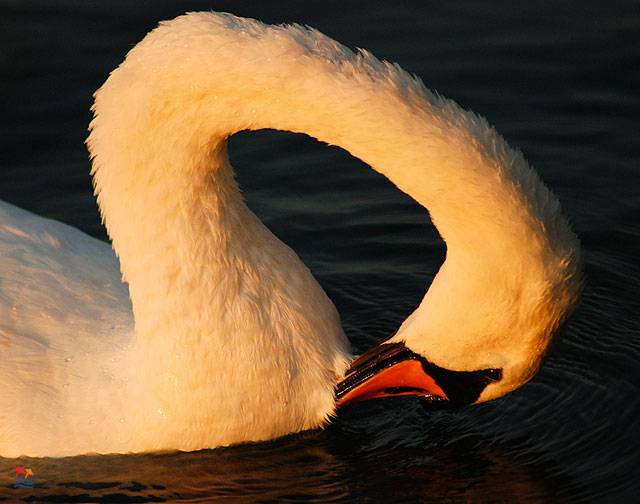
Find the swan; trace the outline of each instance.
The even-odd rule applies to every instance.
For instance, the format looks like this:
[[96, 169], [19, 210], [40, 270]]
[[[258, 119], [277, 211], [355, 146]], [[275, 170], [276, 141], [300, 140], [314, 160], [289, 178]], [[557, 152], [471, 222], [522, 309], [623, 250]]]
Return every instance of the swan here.
[[[339, 407], [374, 397], [415, 394], [435, 408], [475, 403], [499, 397], [526, 383], [537, 371], [551, 343], [579, 300], [582, 280], [579, 244], [555, 198], [525, 161], [485, 120], [425, 88], [419, 79], [361, 49], [357, 54], [315, 30], [297, 25], [275, 26], [222, 13], [190, 13], [160, 24], [136, 45], [96, 93], [88, 142], [96, 198], [113, 247], [66, 225], [39, 217], [5, 203], [0, 204], [0, 455], [7, 457], [202, 449], [267, 439], [324, 425]], [[447, 257], [417, 309], [402, 323], [395, 334], [354, 361], [335, 307], [295, 253], [276, 238], [243, 203], [227, 154], [227, 138], [235, 132], [266, 128], [300, 132], [351, 152], [427, 208], [447, 247]]]

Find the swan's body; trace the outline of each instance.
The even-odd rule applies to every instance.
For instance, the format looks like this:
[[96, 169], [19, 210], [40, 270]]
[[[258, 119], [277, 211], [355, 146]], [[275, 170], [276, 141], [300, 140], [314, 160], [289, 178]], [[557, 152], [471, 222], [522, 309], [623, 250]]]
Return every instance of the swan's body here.
[[[400, 343], [439, 366], [456, 372], [501, 368], [502, 379], [479, 388], [477, 402], [499, 396], [526, 382], [536, 371], [552, 337], [574, 307], [580, 292], [579, 246], [556, 202], [519, 153], [511, 149], [482, 119], [433, 94], [408, 74], [367, 54], [355, 54], [322, 34], [305, 28], [272, 26], [228, 15], [197, 12], [163, 24], [137, 45], [97, 93], [89, 143], [98, 202], [129, 288], [135, 321], [134, 332], [126, 287], [119, 283], [116, 261], [108, 247], [62, 225], [46, 222], [9, 206], [1, 206], [1, 351], [0, 456], [209, 448], [249, 440], [261, 440], [322, 425], [335, 409], [334, 388], [350, 362], [349, 348], [334, 307], [296, 255], [266, 229], [241, 200], [226, 153], [226, 137], [243, 129], [273, 128], [300, 132], [342, 147], [362, 159], [428, 208], [448, 247], [447, 259], [418, 309], [404, 323], [389, 343]], [[68, 277], [69, 297], [58, 298], [55, 282]], [[32, 305], [51, 307], [35, 313], [29, 301], [36, 293], [44, 299]], [[94, 325], [81, 318], [96, 307]], [[66, 255], [75, 248], [78, 259]]]

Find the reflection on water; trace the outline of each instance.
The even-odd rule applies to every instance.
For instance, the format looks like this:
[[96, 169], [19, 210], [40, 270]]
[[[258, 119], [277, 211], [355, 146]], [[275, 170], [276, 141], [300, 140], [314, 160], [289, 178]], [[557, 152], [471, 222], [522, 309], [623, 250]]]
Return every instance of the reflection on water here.
[[[390, 437], [380, 434], [373, 445], [365, 422], [358, 422], [358, 411], [350, 411], [344, 421], [336, 422], [326, 430], [294, 435], [268, 443], [246, 445], [212, 451], [143, 455], [85, 456], [60, 459], [20, 459], [20, 463], [30, 465], [35, 472], [36, 486], [33, 490], [15, 489], [5, 494], [30, 502], [160, 502], [176, 500], [199, 502], [361, 502], [372, 498], [381, 503], [437, 501], [459, 502], [546, 502], [553, 496], [555, 502], [563, 502], [569, 480], [548, 459], [548, 455], [531, 452], [528, 446], [506, 446], [470, 433], [453, 432], [441, 422], [427, 421], [428, 436], [414, 437], [415, 444], [405, 444], [398, 433]], [[514, 456], [513, 452], [528, 451], [527, 457]], [[390, 432], [388, 419], [381, 431]], [[3, 458], [2, 466], [15, 463]], [[406, 421], [402, 414], [393, 421]]]

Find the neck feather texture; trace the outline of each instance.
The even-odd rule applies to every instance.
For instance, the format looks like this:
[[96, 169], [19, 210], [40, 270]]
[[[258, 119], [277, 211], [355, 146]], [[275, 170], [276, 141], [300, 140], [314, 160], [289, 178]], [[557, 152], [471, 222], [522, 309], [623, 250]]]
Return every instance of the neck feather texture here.
[[[486, 310], [478, 315], [488, 327], [489, 307], [502, 304], [503, 319], [492, 323], [505, 333], [531, 319], [550, 333], [562, 322], [567, 306], [575, 300], [574, 287], [561, 282], [578, 272], [577, 241], [560, 213], [558, 203], [522, 158], [482, 119], [426, 89], [419, 80], [363, 51], [356, 54], [321, 34], [308, 28], [268, 26], [229, 15], [191, 14], [158, 27], [134, 48], [97, 94], [88, 146], [94, 159], [93, 173], [99, 204], [131, 294], [139, 337], [156, 359], [166, 359], [167, 339], [176, 354], [215, 342], [217, 351], [233, 353], [228, 337], [243, 338], [235, 313], [248, 307], [257, 327], [274, 314], [255, 308], [277, 283], [281, 299], [269, 309], [297, 309], [299, 287], [286, 271], [307, 271], [295, 255], [275, 238], [244, 205], [227, 158], [226, 138], [239, 130], [270, 128], [305, 133], [326, 143], [338, 145], [363, 160], [428, 209], [448, 248], [447, 260], [418, 311], [403, 326], [398, 336], [431, 354], [434, 363], [454, 356], [465, 337], [478, 329], [476, 323], [458, 312]], [[326, 337], [342, 349], [342, 359], [330, 354], [320, 365], [341, 373], [348, 350], [331, 305]], [[457, 336], [442, 336], [437, 344], [423, 341], [418, 324], [436, 333], [446, 333], [443, 324], [468, 324]], [[457, 306], [475, 296], [483, 291], [485, 309]], [[539, 304], [560, 301], [564, 304], [548, 314]], [[313, 291], [318, 305], [330, 305], [320, 292]], [[451, 366], [465, 368], [465, 362], [454, 357]]]

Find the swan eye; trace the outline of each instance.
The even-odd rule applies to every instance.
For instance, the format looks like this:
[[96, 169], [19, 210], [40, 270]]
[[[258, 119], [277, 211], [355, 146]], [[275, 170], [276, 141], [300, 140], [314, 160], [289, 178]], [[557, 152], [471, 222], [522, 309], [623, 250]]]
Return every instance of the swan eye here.
[[491, 382], [495, 382], [501, 380], [502, 376], [502, 369], [489, 369], [485, 371], [486, 375], [486, 376]]

